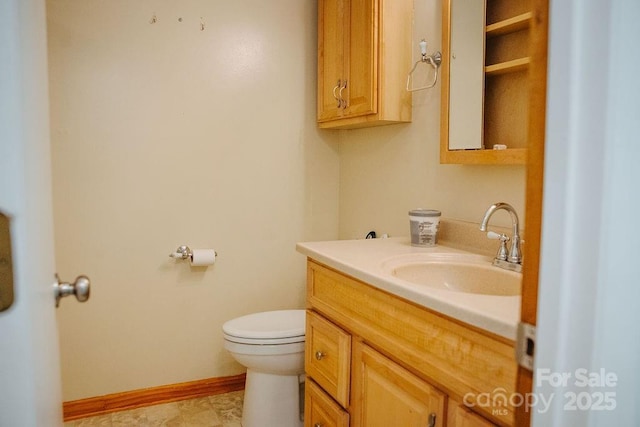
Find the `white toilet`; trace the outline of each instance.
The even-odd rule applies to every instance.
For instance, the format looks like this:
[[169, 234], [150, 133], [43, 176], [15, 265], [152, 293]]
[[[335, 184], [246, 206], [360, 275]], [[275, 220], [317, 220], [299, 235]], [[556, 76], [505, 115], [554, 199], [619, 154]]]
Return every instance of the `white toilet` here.
[[224, 346], [239, 363], [247, 367], [242, 419], [242, 427], [262, 427], [267, 426], [290, 427], [299, 427], [303, 425], [301, 418], [301, 378], [304, 372], [305, 314], [305, 310], [282, 310], [251, 314], [228, 321], [223, 326], [224, 337], [225, 341]]

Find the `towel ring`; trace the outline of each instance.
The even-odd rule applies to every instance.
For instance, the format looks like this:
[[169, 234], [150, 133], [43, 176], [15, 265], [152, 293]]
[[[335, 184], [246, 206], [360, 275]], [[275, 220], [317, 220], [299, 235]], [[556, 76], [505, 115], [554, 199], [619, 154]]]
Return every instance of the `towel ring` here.
[[[421, 50], [421, 59], [415, 62], [407, 77], [406, 88], [407, 92], [414, 92], [432, 88], [436, 85], [438, 77], [438, 70], [442, 61], [442, 54], [438, 51], [431, 55], [427, 55], [426, 49], [428, 45], [424, 39], [419, 43]], [[435, 72], [433, 80], [431, 84], [422, 87], [412, 88], [412, 76], [419, 64], [422, 63], [428, 64], [433, 67]]]

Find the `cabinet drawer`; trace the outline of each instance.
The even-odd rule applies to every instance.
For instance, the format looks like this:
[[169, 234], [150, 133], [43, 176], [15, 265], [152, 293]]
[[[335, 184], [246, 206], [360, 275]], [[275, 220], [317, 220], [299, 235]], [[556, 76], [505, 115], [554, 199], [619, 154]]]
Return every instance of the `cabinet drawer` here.
[[334, 401], [323, 392], [313, 381], [308, 379], [305, 383], [305, 427], [349, 427], [349, 414], [345, 411]]
[[335, 325], [312, 311], [307, 311], [306, 327], [305, 370], [308, 376], [312, 378], [343, 407], [347, 408], [348, 404], [350, 373], [351, 336]]

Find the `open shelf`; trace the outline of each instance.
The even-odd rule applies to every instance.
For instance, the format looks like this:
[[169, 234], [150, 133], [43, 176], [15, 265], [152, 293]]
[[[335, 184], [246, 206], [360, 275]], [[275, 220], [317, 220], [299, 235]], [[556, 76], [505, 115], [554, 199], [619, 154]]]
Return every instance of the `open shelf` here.
[[524, 58], [520, 58], [513, 60], [490, 65], [485, 67], [485, 72], [487, 76], [493, 75], [497, 75], [502, 74], [524, 70], [529, 66], [530, 60], [529, 56]]
[[520, 15], [491, 24], [486, 26], [486, 37], [493, 37], [511, 33], [525, 29], [529, 27], [532, 16], [532, 12], [528, 12]]

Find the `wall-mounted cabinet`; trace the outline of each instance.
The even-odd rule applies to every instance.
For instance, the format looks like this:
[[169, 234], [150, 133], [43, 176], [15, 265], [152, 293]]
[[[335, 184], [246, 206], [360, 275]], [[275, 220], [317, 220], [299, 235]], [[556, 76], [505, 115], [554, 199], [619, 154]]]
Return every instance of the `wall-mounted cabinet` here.
[[[473, 8], [466, 0], [444, 0], [443, 5], [443, 47], [441, 121], [441, 163], [478, 164], [526, 164], [529, 91], [528, 77], [530, 40], [529, 29], [532, 14], [530, 0], [494, 0], [478, 1]], [[499, 150], [494, 149], [495, 145], [507, 147]]]
[[407, 0], [318, 0], [318, 75], [317, 120], [320, 128], [356, 128], [411, 121], [411, 94], [405, 90], [406, 75], [411, 66], [412, 23], [413, 1]]

